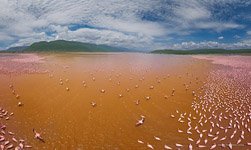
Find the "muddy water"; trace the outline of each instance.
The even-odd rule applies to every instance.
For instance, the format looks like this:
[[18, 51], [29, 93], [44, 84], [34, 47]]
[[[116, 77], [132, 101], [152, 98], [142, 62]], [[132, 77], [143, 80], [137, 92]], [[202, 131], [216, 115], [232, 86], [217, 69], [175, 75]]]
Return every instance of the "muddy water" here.
[[[1, 124], [5, 124], [8, 130], [14, 132], [17, 139], [23, 139], [35, 149], [147, 149], [147, 143], [151, 144], [155, 149], [163, 149], [165, 144], [174, 146], [177, 141], [186, 144], [187, 142], [186, 135], [177, 132], [177, 127], [182, 127], [181, 123], [169, 116], [178, 110], [181, 112], [190, 112], [192, 103], [194, 99], [192, 93], [202, 86], [212, 66], [209, 62], [193, 58], [189, 56], [158, 55], [144, 54], [114, 53], [102, 54], [64, 53], [66, 54], [39, 54], [43, 61], [33, 64], [29, 61], [27, 65], [21, 64], [27, 61], [16, 61], [6, 69], [18, 67], [18, 69], [11, 72], [7, 71], [0, 73], [0, 103], [3, 108], [15, 114], [8, 120], [1, 118]], [[34, 138], [33, 128], [40, 132], [45, 141], [45, 144]], [[135, 128], [136, 121], [140, 119], [140, 114], [146, 117], [144, 124]], [[26, 71], [22, 72], [26, 68], [33, 67], [37, 70], [30, 73]], [[96, 107], [91, 106], [90, 102], [96, 102]], [[23, 106], [17, 107], [18, 102], [22, 102]], [[140, 100], [139, 105], [134, 104], [136, 100]], [[154, 139], [154, 136], [161, 138], [161, 141]], [[14, 95], [9, 85], [13, 85]], [[175, 89], [174, 96], [171, 96], [173, 88]], [[184, 84], [188, 85], [188, 90], [185, 90]], [[139, 139], [145, 143], [143, 144], [138, 143]], [[15, 54], [10, 57], [21, 57]], [[21, 96], [18, 100], [16, 97], [17, 94]], [[145, 100], [148, 95], [151, 100]], [[6, 135], [9, 139], [13, 136]], [[104, 89], [104, 94], [100, 91]], [[153, 85], [153, 89], [149, 88]], [[69, 87], [69, 91], [65, 90]]]

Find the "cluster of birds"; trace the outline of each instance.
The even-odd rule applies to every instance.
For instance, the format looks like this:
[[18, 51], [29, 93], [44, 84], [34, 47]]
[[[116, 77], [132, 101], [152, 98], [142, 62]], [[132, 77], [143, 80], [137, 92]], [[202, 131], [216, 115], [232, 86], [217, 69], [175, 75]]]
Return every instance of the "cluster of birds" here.
[[227, 148], [232, 149], [234, 148], [239, 149], [244, 148], [251, 147], [251, 79], [247, 71], [236, 69], [232, 70], [218, 70], [211, 72], [205, 85], [198, 89], [198, 95], [194, 92], [192, 93], [194, 96], [194, 100], [191, 106], [192, 110], [190, 113], [176, 111], [177, 115], [171, 115], [172, 118], [178, 118], [178, 123], [179, 121], [183, 127], [186, 123], [187, 125], [186, 130], [182, 130], [178, 129], [178, 133], [187, 135], [186, 145], [176, 143], [174, 147], [169, 146], [165, 145], [164, 149], [181, 148], [186, 148], [190, 150], [194, 149], [203, 148], [208, 149]]
[[[16, 90], [15, 90], [13, 85], [11, 85], [13, 84], [9, 85], [9, 89], [10, 88], [12, 93], [15, 97], [18, 101], [20, 99], [20, 95], [18, 94], [17, 94]], [[17, 104], [19, 106], [23, 106], [23, 104], [20, 100]]]
[[[7, 130], [7, 125], [2, 123], [4, 122], [2, 121], [1, 120], [0, 127], [0, 150], [13, 149], [17, 150], [21, 150], [29, 148], [33, 148], [31, 147], [33, 146], [26, 144], [26, 141], [23, 139], [18, 139], [15, 135], [15, 133]], [[0, 108], [0, 119], [10, 120], [10, 117], [14, 115], [14, 113], [13, 112], [9, 112], [3, 108], [1, 106]], [[34, 134], [34, 138], [42, 142], [45, 142], [40, 133], [39, 133], [34, 129], [32, 130]], [[13, 95], [19, 100], [20, 98], [20, 97], [16, 92], [13, 85], [9, 85], [9, 87], [12, 91]], [[24, 105], [19, 101], [18, 104], [16, 105], [20, 107]]]
[[15, 55], [9, 55], [6, 57], [3, 55], [0, 60], [0, 70], [1, 74], [10, 75], [10, 74], [14, 75], [25, 74], [29, 74], [40, 73], [38, 74], [48, 73], [48, 70], [45, 69], [41, 67], [40, 62], [40, 60], [33, 59], [34, 56], [23, 55], [19, 55], [13, 54]]
[[[243, 69], [238, 69], [224, 70], [219, 69], [211, 72], [203, 86], [197, 90], [199, 92], [192, 91], [193, 99], [190, 112], [181, 112], [177, 110], [175, 114], [171, 114], [170, 117], [177, 120], [181, 125], [177, 130], [178, 134], [183, 134], [187, 138], [180, 142], [178, 142], [173, 145], [164, 144], [164, 149], [170, 150], [173, 149], [214, 149], [224, 148], [235, 149], [245, 149], [251, 147], [251, 79], [247, 70]], [[145, 120], [145, 116], [141, 116], [141, 119], [137, 120], [136, 126], [144, 125], [143, 124]], [[154, 149], [153, 145], [146, 143], [147, 148]], [[159, 137], [154, 136], [154, 140], [161, 141]], [[136, 141], [141, 144], [145, 143], [141, 140]], [[186, 90], [188, 90], [188, 85], [184, 84]], [[185, 130], [180, 129], [185, 126], [187, 126]], [[172, 96], [174, 95], [175, 89], [173, 89]]]
[[[1, 122], [0, 127], [0, 150], [10, 149], [21, 150], [25, 148], [31, 148], [33, 147], [25, 143], [25, 140], [21, 139], [18, 140], [16, 136], [15, 138], [15, 133], [7, 130], [7, 125], [6, 125]], [[0, 108], [0, 119], [5, 118], [5, 120], [9, 120], [10, 117], [14, 115], [14, 113], [10, 113], [6, 110], [2, 108]]]
[[[136, 121], [135, 126], [136, 127], [142, 126], [145, 122], [146, 117], [144, 115], [140, 115], [140, 118]], [[176, 90], [173, 88], [171, 91], [170, 95], [164, 95], [164, 98], [167, 99], [175, 95]], [[67, 82], [70, 80], [66, 79], [64, 80], [60, 78], [59, 80], [59, 84], [62, 85], [64, 85], [64, 81]], [[97, 107], [97, 103], [94, 101], [93, 101], [89, 104], [93, 107]], [[151, 149], [154, 149], [154, 146], [149, 143], [146, 143], [146, 146]], [[184, 84], [185, 89], [186, 91], [189, 89], [191, 82], [188, 84]], [[154, 140], [161, 141], [161, 138], [157, 136], [153, 136]], [[82, 81], [82, 83], [83, 87], [87, 87], [87, 83], [86, 81]], [[100, 89], [99, 92], [104, 94], [107, 91], [104, 89]], [[138, 105], [140, 104], [140, 100], [139, 99], [135, 101], [134, 101], [136, 105]], [[167, 149], [172, 149], [170, 146], [166, 145], [164, 145], [164, 148]], [[154, 85], [150, 85], [149, 88], [151, 90], [153, 90], [155, 88]], [[143, 141], [138, 139], [137, 143], [143, 144], [145, 143]], [[145, 96], [145, 100], [149, 100], [152, 98], [149, 96]], [[161, 83], [161, 80], [157, 77], [156, 76], [157, 82], [157, 83]], [[92, 78], [92, 81], [94, 81], [97, 79], [92, 75], [94, 74], [91, 74]], [[184, 145], [177, 143], [176, 144], [177, 147], [181, 147]], [[123, 94], [118, 94], [118, 98], [122, 98], [123, 96]], [[165, 76], [163, 79], [169, 78], [170, 77], [169, 73], [166, 78]], [[143, 77], [140, 79], [138, 80], [142, 81], [146, 79]], [[139, 86], [137, 83], [134, 88], [139, 88]], [[129, 88], [125, 90], [128, 92], [131, 90]], [[192, 91], [192, 95], [195, 95], [195, 91]], [[66, 91], [69, 91], [69, 89], [70, 88], [66, 87]], [[196, 83], [198, 82], [198, 78], [196, 78]], [[117, 85], [120, 85], [120, 82], [117, 82]], [[122, 76], [118, 74], [116, 77]], [[111, 79], [113, 78], [109, 78], [109, 81], [113, 80]], [[185, 121], [179, 120], [180, 122], [184, 122]], [[173, 118], [176, 116], [172, 115]], [[181, 76], [178, 77], [181, 78]], [[132, 78], [129, 79], [132, 80]], [[188, 73], [187, 74], [188, 76]], [[177, 112], [178, 114], [178, 111]]]
[[[181, 127], [177, 129], [178, 134], [186, 135], [186, 139], [183, 140], [172, 145], [170, 144], [165, 144], [163, 148], [168, 150], [173, 149], [189, 149], [189, 150], [202, 148], [207, 149], [229, 148], [230, 149], [251, 146], [251, 78], [247, 75], [249, 75], [248, 71], [241, 69], [234, 69], [228, 70], [220, 69], [211, 72], [203, 86], [195, 91], [191, 92], [193, 99], [190, 112], [183, 112], [176, 109], [176, 113], [170, 115], [170, 117], [179, 122]], [[0, 149], [11, 149], [15, 148], [17, 150], [26, 148], [30, 148], [33, 146], [26, 145], [24, 139], [17, 140], [13, 132], [8, 132], [5, 125], [1, 124], [0, 143]], [[10, 116], [14, 115], [14, 113], [10, 113], [0, 107], [0, 118], [4, 118], [5, 120], [9, 120]], [[135, 124], [136, 127], [143, 126], [147, 117], [142, 115], [141, 115]], [[46, 142], [39, 133], [33, 128], [34, 138], [42, 142]], [[8, 87], [11, 89], [17, 100], [20, 100], [20, 97], [16, 92], [12, 84]], [[144, 142], [138, 139], [137, 142], [141, 144], [145, 144], [150, 149], [155, 149], [153, 145]], [[174, 87], [169, 95], [164, 95], [165, 100], [175, 95], [175, 91]], [[64, 86], [64, 81], [68, 83], [69, 79], [60, 79], [59, 84]], [[94, 101], [90, 102], [91, 107], [97, 107], [97, 103]], [[152, 137], [157, 141], [163, 140], [157, 136]], [[185, 90], [189, 90], [189, 84], [184, 84]], [[106, 89], [100, 89], [100, 93], [106, 93]], [[140, 104], [140, 100], [136, 100], [134, 104], [138, 105]], [[19, 101], [17, 105], [19, 106], [23, 106], [23, 102]], [[7, 134], [12, 137], [10, 141], [5, 136]], [[150, 100], [151, 96], [145, 96], [145, 100]], [[86, 87], [88, 83], [82, 81], [83, 86]], [[150, 85], [148, 89], [154, 89], [154, 85]], [[123, 97], [123, 94], [118, 94], [119, 99]], [[94, 82], [96, 77], [91, 77]], [[139, 87], [139, 85], [135, 85], [135, 89]], [[70, 90], [67, 86], [66, 91]], [[130, 88], [125, 90], [129, 92]], [[162, 81], [158, 80], [158, 84]], [[186, 129], [182, 129], [185, 125]], [[110, 77], [109, 80], [113, 80]], [[145, 80], [143, 78], [139, 80]], [[119, 86], [120, 82], [117, 83]]]

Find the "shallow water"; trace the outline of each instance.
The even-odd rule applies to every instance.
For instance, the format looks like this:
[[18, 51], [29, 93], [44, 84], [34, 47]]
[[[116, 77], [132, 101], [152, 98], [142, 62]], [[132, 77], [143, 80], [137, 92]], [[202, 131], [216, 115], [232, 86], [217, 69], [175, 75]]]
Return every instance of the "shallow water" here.
[[[178, 128], [181, 130], [186, 130], [187, 126], [177, 121], [179, 117], [176, 110], [180, 113], [187, 113], [195, 114], [191, 106], [195, 98], [191, 91], [204, 93], [200, 89], [208, 80], [208, 76], [216, 67], [208, 61], [194, 58], [190, 56], [160, 55], [129, 53], [97, 53], [93, 54], [77, 53], [64, 53], [60, 54], [38, 54], [39, 58], [31, 59], [27, 62], [24, 57], [34, 57], [32, 56], [22, 56], [21, 61], [11, 61], [11, 72], [6, 71], [6, 64], [5, 71], [0, 71], [0, 97], [1, 107], [15, 114], [8, 120], [1, 119], [1, 123], [6, 125], [8, 130], [14, 132], [17, 139], [25, 139], [26, 143], [30, 145], [35, 149], [147, 149], [147, 143], [151, 144], [155, 149], [163, 149], [165, 144], [174, 148], [176, 143], [181, 143], [187, 146], [189, 144], [186, 134], [181, 134], [177, 132]], [[40, 132], [45, 140], [45, 144], [34, 138], [33, 128]], [[134, 126], [139, 119], [141, 114], [146, 117], [144, 124], [138, 127]], [[17, 54], [3, 56], [8, 58], [17, 60], [21, 56]], [[97, 106], [92, 108], [91, 102], [96, 102]], [[24, 106], [18, 107], [18, 102], [22, 102]], [[22, 71], [30, 68], [36, 71]], [[154, 136], [160, 137], [161, 141], [156, 140]], [[139, 106], [134, 102], [140, 99]], [[138, 143], [139, 139], [145, 143], [143, 144]], [[172, 89], [176, 89], [172, 97]], [[18, 100], [16, 97], [17, 94], [21, 96]], [[145, 100], [148, 95], [150, 100]], [[6, 135], [9, 139], [13, 136]], [[13, 84], [13, 88], [8, 87]], [[100, 91], [104, 89], [104, 94]], [[11, 90], [15, 90], [14, 95]], [[174, 114], [175, 118], [170, 117]]]

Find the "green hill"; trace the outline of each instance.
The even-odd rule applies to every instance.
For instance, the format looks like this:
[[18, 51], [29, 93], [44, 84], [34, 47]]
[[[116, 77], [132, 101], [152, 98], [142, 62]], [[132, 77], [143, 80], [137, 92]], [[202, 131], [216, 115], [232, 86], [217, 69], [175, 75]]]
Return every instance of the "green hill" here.
[[128, 51], [128, 50], [121, 48], [114, 47], [103, 45], [99, 45], [87, 43], [78, 42], [74, 41], [73, 41], [58, 40], [49, 42], [43, 41], [34, 43], [21, 51], [14, 51], [17, 52], [117, 52]]
[[251, 53], [251, 49], [237, 49], [233, 50], [219, 49], [198, 49], [194, 50], [156, 50], [151, 52], [151, 53], [162, 54], [171, 54], [184, 55], [205, 54], [244, 54]]

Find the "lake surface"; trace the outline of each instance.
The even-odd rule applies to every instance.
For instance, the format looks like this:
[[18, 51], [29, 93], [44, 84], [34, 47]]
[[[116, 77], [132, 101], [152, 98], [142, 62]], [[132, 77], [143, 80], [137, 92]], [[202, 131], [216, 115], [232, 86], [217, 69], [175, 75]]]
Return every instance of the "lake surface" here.
[[[245, 131], [245, 136], [239, 144], [245, 144], [238, 149], [247, 149], [251, 138], [251, 132], [247, 130], [251, 125], [250, 119], [251, 115], [250, 96], [250, 67], [243, 68], [216, 64], [205, 58], [200, 59], [190, 56], [165, 55], [134, 53], [57, 53], [53, 54], [0, 54], [0, 107], [8, 111], [9, 120], [4, 116], [0, 119], [1, 123], [7, 126], [6, 130], [14, 133], [14, 135], [5, 134], [4, 136], [16, 147], [19, 143], [13, 142], [12, 137], [25, 140], [25, 144], [31, 145], [33, 149], [147, 149], [152, 146], [156, 149], [164, 149], [165, 145], [174, 149], [181, 146], [186, 149], [191, 145], [195, 148], [202, 144], [206, 150], [216, 144], [220, 148], [220, 139], [225, 136], [231, 136], [231, 129], [224, 133], [231, 119], [228, 115], [225, 122], [218, 123], [209, 117], [215, 113], [216, 119], [223, 118], [227, 108], [232, 115], [237, 113], [231, 108], [235, 108], [239, 113], [235, 117], [240, 123], [232, 128], [237, 130], [236, 137], [227, 139], [224, 144], [237, 143], [239, 131]], [[233, 101], [241, 100], [232, 91], [240, 90], [244, 100], [235, 105], [231, 105]], [[34, 138], [33, 128], [42, 135], [45, 143]], [[136, 127], [137, 121], [141, 119], [141, 115], [145, 116], [144, 124]], [[217, 104], [212, 97], [216, 99], [220, 98], [225, 105]], [[211, 131], [210, 119], [216, 124]], [[226, 96], [221, 95], [221, 89], [229, 89], [229, 91], [222, 91]], [[205, 140], [209, 133], [213, 132], [213, 138], [209, 137]], [[250, 63], [250, 57], [246, 57], [245, 62]], [[190, 130], [188, 122], [193, 122]], [[214, 112], [208, 111], [210, 106]], [[189, 129], [193, 134], [186, 133]], [[20, 101], [23, 106], [17, 106]], [[94, 108], [91, 104], [92, 102], [96, 104]], [[219, 128], [224, 125], [224, 130]], [[244, 59], [238, 59], [240, 63]], [[201, 139], [198, 145], [197, 140]], [[233, 76], [236, 80], [231, 80]], [[221, 124], [217, 127], [216, 123]], [[189, 137], [194, 141], [188, 140]], [[212, 139], [218, 136], [216, 140]], [[10, 116], [11, 112], [15, 113]]]

